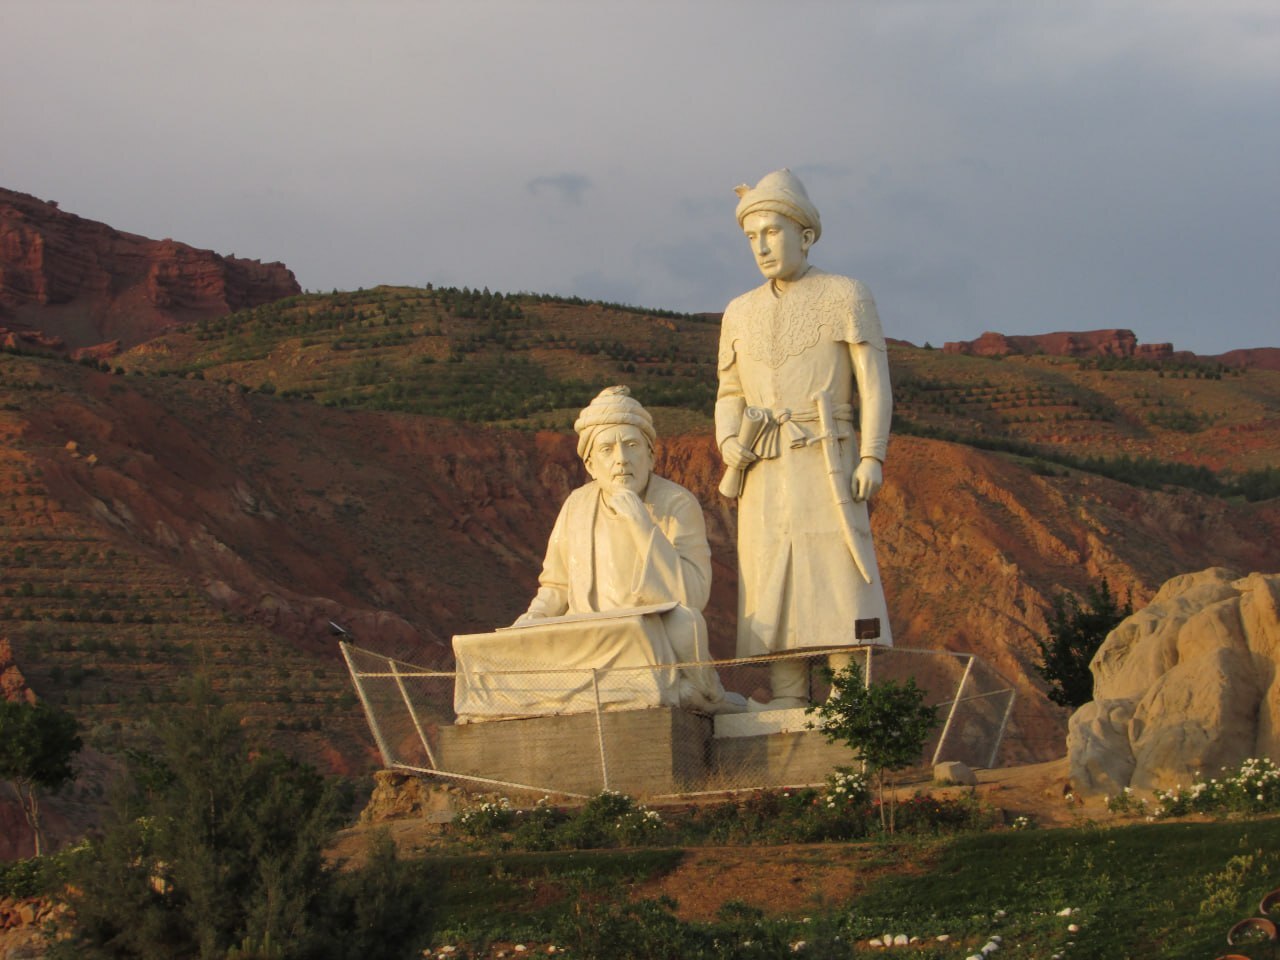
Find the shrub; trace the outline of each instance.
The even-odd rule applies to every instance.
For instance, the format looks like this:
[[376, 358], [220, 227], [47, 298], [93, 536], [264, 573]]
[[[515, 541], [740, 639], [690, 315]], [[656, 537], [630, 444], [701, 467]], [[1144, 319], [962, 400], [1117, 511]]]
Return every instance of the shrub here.
[[477, 839], [487, 839], [495, 837], [510, 829], [514, 822], [517, 813], [506, 796], [496, 796], [460, 813], [453, 822], [464, 835]]
[[1237, 813], [1256, 814], [1280, 811], [1280, 766], [1266, 757], [1246, 759], [1235, 772], [1223, 767], [1221, 778], [1206, 780], [1199, 778], [1189, 787], [1184, 789], [1179, 785], [1168, 791], [1154, 791], [1159, 805], [1153, 813], [1158, 817], [1183, 816], [1192, 813]]
[[892, 792], [886, 797], [886, 774], [905, 768], [920, 759], [924, 743], [937, 723], [937, 708], [924, 703], [925, 693], [911, 677], [904, 684], [888, 680], [865, 685], [861, 669], [856, 661], [851, 661], [839, 672], [823, 669], [832, 686], [832, 693], [823, 704], [808, 708], [808, 712], [817, 716], [817, 725], [828, 741], [844, 743], [856, 753], [878, 782], [882, 827], [894, 833], [894, 806]]
[[1049, 684], [1048, 697], [1055, 703], [1074, 709], [1090, 701], [1093, 695], [1093, 678], [1088, 666], [1107, 635], [1123, 620], [1134, 612], [1129, 598], [1121, 605], [1104, 578], [1100, 584], [1088, 586], [1083, 602], [1073, 594], [1061, 593], [1053, 596], [1048, 638], [1038, 641], [1041, 659], [1035, 668]]

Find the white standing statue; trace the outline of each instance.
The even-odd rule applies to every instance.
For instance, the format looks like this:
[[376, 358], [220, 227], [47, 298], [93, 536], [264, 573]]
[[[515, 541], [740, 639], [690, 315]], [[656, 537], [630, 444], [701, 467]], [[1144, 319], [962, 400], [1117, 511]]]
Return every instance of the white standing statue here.
[[[702, 510], [694, 495], [678, 484], [653, 474], [655, 431], [651, 416], [623, 385], [605, 389], [582, 412], [573, 426], [579, 435], [578, 452], [593, 480], [571, 492], [561, 509], [550, 537], [536, 595], [515, 626], [536, 624], [538, 620], [569, 615], [628, 611], [663, 604], [675, 604], [660, 615], [664, 631], [678, 662], [697, 663], [710, 660], [705, 621], [701, 612], [710, 596], [711, 563]], [[680, 672], [680, 705], [708, 712], [737, 712], [746, 706], [741, 695], [726, 694], [713, 667], [684, 667]]]
[[[728, 469], [720, 491], [738, 499], [739, 606], [737, 651], [740, 658], [809, 647], [893, 643], [870, 528], [866, 502], [881, 488], [892, 406], [885, 340], [872, 295], [860, 281], [819, 271], [808, 263], [808, 251], [821, 235], [821, 221], [801, 182], [785, 168], [765, 176], [754, 188], [739, 186], [736, 215], [766, 283], [733, 300], [724, 313], [718, 358], [719, 386], [715, 414], [717, 443]], [[771, 665], [772, 708], [805, 706], [809, 701], [807, 661], [793, 658]], [[856, 390], [858, 431], [854, 430]]]

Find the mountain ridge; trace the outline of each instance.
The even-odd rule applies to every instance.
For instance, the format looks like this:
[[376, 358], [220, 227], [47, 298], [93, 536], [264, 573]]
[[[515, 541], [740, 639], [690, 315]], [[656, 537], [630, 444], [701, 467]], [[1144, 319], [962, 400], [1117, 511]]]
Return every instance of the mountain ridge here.
[[169, 239], [153, 240], [60, 210], [58, 204], [0, 187], [0, 340], [74, 352], [97, 347], [96, 355], [109, 355], [173, 327], [272, 301], [301, 292], [294, 275], [282, 264], [224, 256]]

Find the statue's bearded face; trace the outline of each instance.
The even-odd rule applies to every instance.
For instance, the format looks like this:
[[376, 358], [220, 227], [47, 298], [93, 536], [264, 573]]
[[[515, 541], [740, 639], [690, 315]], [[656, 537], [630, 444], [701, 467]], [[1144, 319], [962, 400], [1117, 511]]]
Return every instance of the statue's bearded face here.
[[768, 279], [786, 282], [798, 278], [807, 268], [807, 252], [813, 242], [814, 231], [803, 227], [797, 222], [782, 214], [772, 211], [755, 211], [745, 216], [742, 226], [761, 273]]
[[585, 460], [585, 465], [590, 475], [599, 485], [606, 496], [625, 489], [639, 495], [646, 489], [653, 468], [653, 456], [646, 437], [640, 429], [631, 425], [605, 426], [596, 436]]

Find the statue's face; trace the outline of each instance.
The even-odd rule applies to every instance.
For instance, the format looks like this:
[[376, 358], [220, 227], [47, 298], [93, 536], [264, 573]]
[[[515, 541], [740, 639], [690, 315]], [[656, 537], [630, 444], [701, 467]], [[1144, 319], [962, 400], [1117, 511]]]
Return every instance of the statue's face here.
[[768, 279], [786, 282], [798, 278], [807, 266], [807, 252], [813, 242], [814, 231], [806, 228], [782, 214], [771, 211], [756, 211], [747, 215], [743, 222], [743, 229], [761, 272]]
[[640, 495], [646, 488], [653, 468], [653, 458], [647, 439], [640, 429], [631, 425], [606, 426], [597, 434], [585, 460], [585, 465], [591, 477], [598, 482], [606, 496], [625, 489]]

